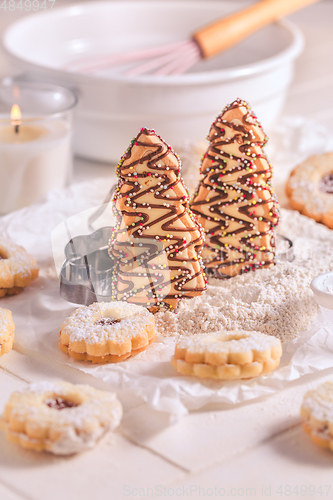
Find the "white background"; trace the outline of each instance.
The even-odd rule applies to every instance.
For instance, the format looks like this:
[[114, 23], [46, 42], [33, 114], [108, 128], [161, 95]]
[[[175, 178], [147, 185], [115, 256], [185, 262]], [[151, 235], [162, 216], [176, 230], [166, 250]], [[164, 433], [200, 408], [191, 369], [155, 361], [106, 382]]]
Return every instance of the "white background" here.
[[[24, 451], [6, 441], [4, 434], [0, 433], [0, 500], [32, 499], [45, 500], [147, 498], [201, 498], [205, 497], [224, 498], [333, 498], [333, 456], [330, 452], [316, 448], [301, 430], [299, 408], [304, 392], [327, 378], [333, 378], [333, 367], [310, 380], [304, 379], [278, 394], [253, 403], [230, 407], [207, 408], [190, 414], [171, 427], [165, 415], [156, 413], [138, 401], [133, 414], [126, 413], [122, 428], [98, 444], [94, 450], [72, 458], [60, 458]], [[332, 135], [333, 107], [333, 1], [324, 1], [290, 17], [304, 32], [307, 45], [296, 66], [296, 75], [284, 109], [284, 115], [299, 114], [316, 120], [330, 129]], [[74, 369], [60, 365], [25, 349], [16, 347], [14, 351], [0, 359], [0, 413], [12, 391], [23, 387], [30, 381], [62, 379], [78, 383], [88, 383], [96, 387], [108, 389], [104, 383]], [[75, 159], [75, 181], [81, 181], [100, 175], [113, 175], [113, 170], [108, 166]], [[19, 12], [5, 12], [0, 9], [0, 29], [21, 15]], [[137, 431], [129, 438], [126, 434], [126, 419], [137, 420]], [[0, 54], [0, 74], [4, 76], [11, 71], [4, 54]], [[69, 2], [56, 0], [54, 9]], [[147, 489], [157, 487], [157, 491]]]

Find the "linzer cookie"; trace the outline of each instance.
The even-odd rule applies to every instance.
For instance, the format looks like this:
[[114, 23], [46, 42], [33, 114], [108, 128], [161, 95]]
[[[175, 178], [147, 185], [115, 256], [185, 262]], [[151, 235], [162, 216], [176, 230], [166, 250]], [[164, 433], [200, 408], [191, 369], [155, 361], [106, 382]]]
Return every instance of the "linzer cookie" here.
[[6, 309], [0, 308], [0, 356], [8, 352], [12, 349], [14, 340], [14, 335], [15, 327], [14, 323], [12, 319], [12, 312]]
[[112, 302], [108, 303], [100, 302], [85, 307], [81, 307], [72, 313], [62, 325], [59, 337], [59, 347], [73, 358], [77, 360], [86, 361], [97, 363], [118, 362], [126, 359], [146, 349], [155, 337], [155, 323], [154, 316], [145, 308], [124, 302]]
[[0, 238], [0, 297], [7, 295], [13, 295], [20, 292], [31, 283], [31, 281], [38, 278], [39, 268], [34, 258], [22, 247], [8, 240]]
[[303, 422], [303, 428], [305, 432], [309, 434], [313, 442], [320, 447], [328, 448], [333, 451], [333, 382], [326, 382], [315, 389], [307, 392], [304, 397], [301, 408], [301, 415]]
[[206, 240], [202, 253], [203, 260], [207, 273], [218, 278], [233, 276], [261, 268], [268, 268], [274, 265], [275, 257], [275, 246], [274, 229], [279, 219], [278, 203], [271, 184], [272, 167], [263, 151], [267, 138], [261, 126], [245, 101], [238, 99], [225, 108], [212, 125], [208, 137], [210, 144], [202, 160], [201, 167], [201, 179], [190, 206], [205, 230]]
[[202, 334], [185, 337], [176, 343], [174, 358], [170, 359], [172, 366], [183, 375], [192, 375], [197, 377], [224, 380], [246, 379], [268, 373], [276, 368], [279, 364], [282, 353], [281, 342], [275, 337], [256, 332], [226, 332], [228, 333]]
[[304, 215], [324, 224], [333, 230], [333, 152], [321, 155], [315, 155], [310, 157], [292, 171], [288, 180], [286, 187], [286, 193], [292, 207]]
[[203, 244], [203, 232], [195, 217], [188, 207], [189, 196], [181, 176], [181, 163], [179, 158], [173, 151], [154, 131], [143, 128], [123, 156], [117, 170], [119, 181], [113, 203], [118, 222], [109, 244], [109, 253], [116, 263], [113, 282], [113, 296], [115, 300], [123, 300], [145, 306], [154, 312], [162, 307], [174, 309], [180, 299], [193, 297], [207, 290], [201, 260], [201, 251]]
[[103, 434], [119, 425], [122, 415], [122, 408], [114, 393], [99, 391], [87, 385], [75, 385], [65, 382], [52, 383], [46, 382], [29, 385], [25, 391], [12, 393], [0, 421], [0, 426], [9, 440], [26, 448], [38, 451], [45, 451], [60, 455], [68, 455], [80, 452], [93, 447]]

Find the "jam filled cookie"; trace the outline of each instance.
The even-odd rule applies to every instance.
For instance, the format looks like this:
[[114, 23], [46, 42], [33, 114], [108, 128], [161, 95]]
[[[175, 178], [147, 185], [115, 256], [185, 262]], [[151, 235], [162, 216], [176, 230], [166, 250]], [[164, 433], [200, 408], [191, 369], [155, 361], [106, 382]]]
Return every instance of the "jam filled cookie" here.
[[229, 332], [227, 333], [218, 333], [210, 335], [202, 334], [184, 338], [176, 344], [174, 356], [171, 361], [172, 366], [183, 375], [193, 375], [202, 378], [210, 378], [224, 380], [251, 378], [274, 370], [279, 364], [282, 351], [280, 340], [274, 337], [255, 332]]
[[34, 258], [22, 247], [8, 240], [0, 238], [0, 297], [7, 295], [13, 295], [19, 293], [35, 279], [38, 278], [39, 268]]
[[122, 415], [122, 407], [115, 394], [97, 390], [87, 385], [75, 385], [65, 382], [54, 383], [42, 382], [43, 383], [32, 384], [22, 392], [14, 392], [9, 399], [0, 422], [0, 426], [9, 440], [22, 446], [37, 451], [46, 451], [61, 455], [68, 455], [80, 452], [93, 447], [99, 438], [106, 432], [113, 429], [119, 425]]
[[320, 155], [316, 155], [310, 157], [292, 171], [286, 186], [286, 193], [289, 199], [292, 208], [307, 216], [325, 224], [329, 228], [333, 229], [333, 152]]
[[318, 387], [314, 390], [309, 391], [305, 394], [301, 408], [301, 415], [303, 422], [303, 428], [305, 432], [309, 434], [313, 442], [320, 447], [328, 448], [333, 451], [333, 382], [326, 382]]
[[12, 314], [10, 310], [0, 308], [0, 356], [8, 352], [12, 349], [14, 340], [14, 333], [15, 327], [14, 323], [12, 319]]
[[117, 362], [125, 359], [146, 349], [155, 337], [155, 322], [154, 317], [146, 308], [125, 302], [114, 302], [108, 303], [100, 302], [76, 310], [62, 325], [59, 337], [59, 345], [62, 350], [77, 360], [90, 361], [94, 363]]

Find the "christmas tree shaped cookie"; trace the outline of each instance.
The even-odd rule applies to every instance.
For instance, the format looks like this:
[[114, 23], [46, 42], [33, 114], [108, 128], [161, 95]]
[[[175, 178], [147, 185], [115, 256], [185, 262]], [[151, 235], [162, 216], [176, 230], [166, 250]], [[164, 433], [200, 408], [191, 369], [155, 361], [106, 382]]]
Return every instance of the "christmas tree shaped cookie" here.
[[208, 137], [210, 144], [202, 160], [200, 181], [191, 203], [191, 207], [205, 231], [206, 239], [202, 254], [207, 273], [219, 278], [236, 275], [260, 268], [268, 268], [274, 265], [275, 257], [275, 246], [274, 229], [279, 219], [278, 203], [270, 182], [272, 175], [272, 167], [262, 149], [268, 139], [248, 104], [242, 100], [238, 99], [225, 108], [212, 125]]
[[190, 298], [202, 293], [206, 289], [206, 285], [201, 260], [201, 251], [203, 244], [203, 231], [188, 206], [189, 197], [180, 172], [181, 164], [179, 159], [172, 149], [152, 130], [143, 128], [122, 157], [117, 170], [119, 181], [113, 203], [118, 222], [109, 243], [109, 253], [115, 263], [113, 282], [113, 300], [123, 300], [147, 307], [154, 311], [163, 306], [174, 310], [180, 298]]

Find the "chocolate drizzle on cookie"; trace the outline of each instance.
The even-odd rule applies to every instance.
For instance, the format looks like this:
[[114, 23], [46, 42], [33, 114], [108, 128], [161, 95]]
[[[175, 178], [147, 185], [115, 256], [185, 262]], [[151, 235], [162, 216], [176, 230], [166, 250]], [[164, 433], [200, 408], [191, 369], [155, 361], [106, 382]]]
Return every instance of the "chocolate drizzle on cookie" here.
[[273, 235], [273, 229], [277, 224], [279, 217], [277, 200], [270, 182], [272, 175], [272, 168], [262, 150], [268, 139], [264, 133], [261, 126], [245, 101], [238, 99], [223, 110], [212, 125], [208, 137], [210, 144], [202, 160], [201, 169], [201, 180], [191, 203], [191, 209], [197, 216], [206, 233], [206, 242], [202, 253], [204, 263], [208, 271], [217, 277], [232, 276], [260, 268], [270, 267], [274, 264], [275, 246]]
[[115, 300], [125, 300], [151, 308], [162, 307], [175, 308], [180, 298], [189, 298], [202, 293], [206, 288], [201, 262], [201, 251], [203, 244], [203, 231], [188, 206], [189, 196], [181, 175], [181, 162], [172, 149], [152, 130], [143, 128], [122, 157], [117, 172], [119, 179], [117, 190], [113, 202], [118, 224], [110, 240], [109, 253], [117, 264], [115, 269], [113, 295]]
[[72, 401], [66, 400], [60, 397], [59, 397], [45, 401], [45, 404], [51, 408], [58, 410], [60, 410], [70, 408], [77, 407], [78, 405]]
[[320, 191], [321, 191], [328, 194], [333, 194], [333, 172], [324, 176], [321, 180], [319, 186]]

